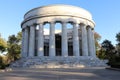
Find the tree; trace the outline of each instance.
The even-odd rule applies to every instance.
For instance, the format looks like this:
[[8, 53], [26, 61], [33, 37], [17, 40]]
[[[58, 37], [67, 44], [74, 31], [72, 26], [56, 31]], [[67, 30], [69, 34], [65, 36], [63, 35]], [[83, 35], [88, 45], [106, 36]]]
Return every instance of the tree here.
[[104, 40], [101, 45], [100, 54], [105, 56], [102, 57], [105, 59], [111, 59], [114, 54], [116, 53], [115, 48], [112, 44], [111, 41], [107, 40]]
[[[120, 31], [117, 35], [116, 33], [116, 39], [117, 43], [116, 46], [117, 52], [116, 50], [114, 55], [113, 53], [110, 57], [108, 64], [112, 67], [116, 68], [120, 68]], [[111, 47], [111, 49], [112, 49], [112, 48]]]
[[8, 49], [7, 47], [8, 53], [7, 54], [8, 58], [8, 62], [10, 62], [16, 60], [20, 58], [20, 54], [21, 50], [20, 52], [21, 48], [21, 40], [22, 36], [20, 31], [17, 35], [18, 36], [13, 35], [9, 36], [7, 43], [8, 43]]
[[96, 31], [94, 34], [95, 43], [96, 51], [96, 55], [99, 56], [100, 54], [99, 55], [99, 51], [101, 47], [101, 46], [99, 42], [101, 38], [101, 37]]
[[102, 47], [100, 50], [98, 50], [97, 54], [98, 58], [103, 59], [105, 59], [105, 51]]
[[0, 36], [0, 53], [4, 52], [6, 50], [7, 46], [7, 42]]
[[[7, 45], [7, 43], [1, 36], [0, 34], [0, 53], [4, 53], [2, 52], [6, 51]], [[4, 61], [3, 56], [0, 55], [0, 69], [4, 69], [5, 68], [5, 64]]]
[[99, 35], [96, 31], [94, 34], [95, 42], [96, 50], [100, 48], [100, 46], [99, 42], [101, 38], [100, 33]]
[[119, 44], [120, 42], [120, 32], [116, 34], [116, 38], [118, 38], [116, 40]]
[[116, 34], [116, 39], [117, 43], [116, 46], [119, 57], [120, 55], [120, 32]]
[[4, 57], [0, 56], [0, 69], [4, 69], [5, 67], [4, 63], [3, 62], [3, 58]]
[[22, 36], [22, 32], [18, 32], [16, 37], [19, 43], [21, 44]]

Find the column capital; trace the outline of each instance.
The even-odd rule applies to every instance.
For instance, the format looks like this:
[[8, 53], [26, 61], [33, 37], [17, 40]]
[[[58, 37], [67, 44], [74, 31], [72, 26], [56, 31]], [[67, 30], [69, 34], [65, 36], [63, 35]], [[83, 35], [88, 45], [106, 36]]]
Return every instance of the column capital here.
[[93, 29], [89, 26], [86, 27], [91, 29]]
[[73, 26], [79, 26], [81, 24], [77, 23], [73, 23], [72, 22]]
[[45, 23], [37, 23], [37, 25], [43, 24]]
[[29, 27], [27, 24], [26, 26], [21, 29], [24, 30]]
[[23, 32], [26, 30], [23, 28], [22, 31]]
[[39, 23], [36, 25], [43, 26], [43, 23]]
[[84, 27], [88, 26], [86, 24], [82, 23], [81, 22], [80, 26]]
[[56, 27], [54, 26], [55, 24], [55, 22], [50, 22], [50, 26], [51, 25], [50, 27]]
[[48, 23], [52, 24], [56, 24], [55, 23], [54, 21], [52, 21]]
[[36, 23], [32, 24], [27, 26], [34, 27], [38, 24]]
[[78, 24], [79, 26], [80, 22], [76, 21], [75, 21], [71, 24]]
[[92, 29], [93, 32], [94, 30], [94, 28], [90, 28]]
[[63, 24], [67, 24], [67, 22], [65, 21], [60, 22]]

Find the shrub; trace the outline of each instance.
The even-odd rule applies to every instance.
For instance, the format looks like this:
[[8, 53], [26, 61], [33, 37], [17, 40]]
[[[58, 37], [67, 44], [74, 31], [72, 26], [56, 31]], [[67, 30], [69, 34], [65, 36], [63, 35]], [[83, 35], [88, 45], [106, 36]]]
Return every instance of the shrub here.
[[114, 68], [120, 68], [120, 56], [112, 56], [108, 63], [108, 65], [109, 65]]
[[6, 66], [3, 60], [3, 58], [4, 57], [0, 56], [0, 69], [5, 69]]

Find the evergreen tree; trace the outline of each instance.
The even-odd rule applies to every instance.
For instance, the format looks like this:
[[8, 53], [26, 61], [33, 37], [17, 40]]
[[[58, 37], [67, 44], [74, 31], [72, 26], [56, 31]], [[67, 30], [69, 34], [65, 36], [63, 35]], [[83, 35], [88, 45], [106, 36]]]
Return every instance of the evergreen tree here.
[[115, 53], [115, 48], [112, 44], [111, 41], [107, 40], [104, 40], [102, 44], [101, 45], [102, 48], [101, 49], [103, 50], [105, 57], [105, 58], [110, 59]]
[[8, 62], [10, 62], [16, 60], [20, 58], [20, 54], [21, 50], [20, 52], [21, 48], [21, 40], [22, 36], [20, 31], [17, 35], [18, 36], [13, 35], [9, 36], [8, 40], [7, 44], [8, 42], [8, 49], [7, 47], [8, 53], [7, 54], [8, 58]]
[[119, 57], [120, 55], [120, 32], [116, 34], [116, 39], [117, 43], [116, 46]]

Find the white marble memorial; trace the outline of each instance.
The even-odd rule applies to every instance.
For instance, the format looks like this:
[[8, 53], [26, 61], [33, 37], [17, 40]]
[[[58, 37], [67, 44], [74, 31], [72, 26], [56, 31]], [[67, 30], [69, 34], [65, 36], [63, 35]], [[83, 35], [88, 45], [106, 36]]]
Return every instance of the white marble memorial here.
[[[82, 8], [74, 6], [68, 5], [47, 5], [49, 6], [44, 6], [36, 8], [33, 9], [29, 11], [24, 15], [24, 19], [21, 25], [22, 31], [22, 47], [21, 52], [22, 60], [18, 62], [24, 61], [23, 62], [23, 66], [26, 64], [31, 65], [33, 61], [35, 65], [36, 64], [44, 64], [45, 61], [43, 60], [46, 60], [46, 63], [52, 62], [53, 61], [54, 62], [58, 61], [57, 64], [59, 63], [63, 64], [61, 63], [67, 64], [67, 62], [74, 63], [81, 64], [82, 62], [82, 65], [87, 66], [87, 65], [92, 66], [97, 65], [98, 57], [97, 59], [96, 56], [95, 46], [94, 37], [94, 30], [95, 24], [92, 18], [92, 15], [86, 10]], [[48, 23], [49, 24], [50, 24], [49, 28], [49, 32], [47, 35], [44, 30], [44, 25]], [[61, 25], [61, 31], [60, 29], [57, 33], [56, 26], [57, 28], [56, 23], [60, 23]], [[73, 28], [69, 29], [68, 30], [67, 24], [71, 24]], [[100, 63], [98, 64], [99, 66], [100, 64]], [[57, 46], [60, 45], [59, 47]]]
[[[27, 57], [42, 56], [46, 56], [45, 54], [46, 50], [45, 52], [46, 49], [43, 48], [47, 47], [44, 45], [45, 43], [45, 39], [47, 39], [43, 36], [49, 36], [48, 38], [48, 42], [47, 41], [46, 43], [48, 43], [49, 48], [48, 50], [49, 50], [46, 54], [48, 54], [47, 56], [53, 57], [51, 56], [57, 56], [56, 53], [57, 53], [56, 50], [55, 37], [55, 36], [57, 33], [54, 32], [56, 31], [55, 28], [56, 23], [61, 23], [62, 29], [61, 27], [61, 32], [59, 33], [58, 34], [61, 36], [61, 48], [59, 48], [61, 55], [58, 56], [62, 56], [65, 57], [69, 56], [69, 54], [68, 50], [69, 46], [68, 46], [70, 42], [68, 37], [71, 36], [72, 36], [72, 42], [71, 40], [72, 46], [72, 56], [77, 56], [75, 57], [82, 56], [95, 56], [96, 55], [94, 47], [95, 45], [93, 32], [95, 24], [92, 18], [92, 15], [87, 11], [81, 8], [73, 6], [67, 5], [51, 5], [47, 6], [44, 6], [36, 8], [33, 9], [27, 12], [24, 17], [24, 20], [21, 25], [22, 31], [24, 33], [23, 36], [22, 53], [22, 57]], [[51, 24], [49, 29], [50, 31], [49, 35], [45, 35], [43, 29], [44, 31], [44, 25], [47, 23]], [[67, 24], [69, 23], [71, 24], [73, 28], [72, 27], [71, 31], [68, 31]], [[39, 26], [39, 30], [37, 30], [36, 29], [37, 26]], [[67, 34], [71, 33], [73, 34], [68, 36]], [[34, 43], [38, 42], [37, 43], [37, 44]]]

